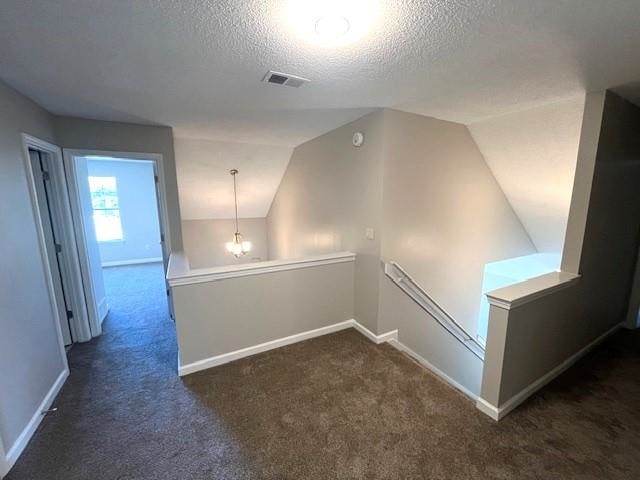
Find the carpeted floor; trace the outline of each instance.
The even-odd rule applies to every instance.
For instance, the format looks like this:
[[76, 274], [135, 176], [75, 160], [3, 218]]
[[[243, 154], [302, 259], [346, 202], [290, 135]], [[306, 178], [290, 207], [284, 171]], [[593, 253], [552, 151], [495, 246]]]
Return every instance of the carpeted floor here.
[[76, 345], [70, 353], [71, 375], [56, 402], [59, 411], [47, 417], [6, 480], [253, 479], [640, 479], [640, 333], [621, 332], [501, 422], [497, 424], [477, 411], [472, 403], [388, 345], [374, 345], [352, 329], [261, 354], [181, 379], [176, 376], [176, 345], [173, 325], [167, 314], [160, 265], [108, 269], [106, 275], [111, 307], [103, 336], [88, 344]]

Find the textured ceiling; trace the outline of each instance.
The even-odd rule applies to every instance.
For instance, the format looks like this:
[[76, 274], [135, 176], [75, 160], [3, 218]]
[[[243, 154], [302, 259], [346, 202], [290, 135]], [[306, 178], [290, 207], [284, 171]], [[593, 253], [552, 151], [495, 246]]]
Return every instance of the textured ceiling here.
[[[369, 33], [346, 45], [318, 46], [309, 32], [314, 26], [304, 21], [292, 22], [289, 16], [291, 1], [231, 0], [3, 0], [0, 12], [0, 77], [54, 113], [104, 119], [162, 124], [174, 127], [178, 136], [272, 145], [294, 146], [360, 116], [375, 107], [390, 107], [468, 124], [487, 118], [567, 98], [588, 91], [640, 81], [640, 2], [636, 0], [573, 0], [551, 1], [511, 0], [370, 0], [340, 0], [345, 6], [359, 1], [362, 13], [371, 17]], [[259, 82], [269, 68], [310, 78], [313, 82], [298, 89], [272, 86]]]
[[177, 138], [175, 138], [175, 149], [181, 216], [183, 220], [222, 218], [234, 218], [233, 178], [228, 171], [234, 168], [240, 170], [237, 177], [239, 216], [245, 218], [261, 218], [266, 216], [292, 153], [292, 148], [284, 147]]
[[562, 252], [573, 184], [585, 98], [581, 95], [575, 98], [486, 120], [469, 126], [472, 135], [494, 175], [539, 252]]

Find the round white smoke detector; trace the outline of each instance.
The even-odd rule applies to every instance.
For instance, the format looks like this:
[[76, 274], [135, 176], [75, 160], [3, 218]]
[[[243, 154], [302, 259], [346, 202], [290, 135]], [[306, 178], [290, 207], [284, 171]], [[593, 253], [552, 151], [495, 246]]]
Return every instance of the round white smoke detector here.
[[364, 142], [364, 134], [361, 132], [355, 132], [352, 140], [353, 146], [358, 147], [362, 146]]

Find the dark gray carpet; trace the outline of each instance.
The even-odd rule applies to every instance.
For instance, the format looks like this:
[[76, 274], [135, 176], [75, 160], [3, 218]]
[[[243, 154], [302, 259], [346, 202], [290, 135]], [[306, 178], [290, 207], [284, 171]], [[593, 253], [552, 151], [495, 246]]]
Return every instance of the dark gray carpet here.
[[112, 269], [106, 273], [112, 310], [105, 324], [105, 334], [91, 343], [74, 347], [70, 354], [71, 375], [56, 402], [60, 410], [46, 418], [8, 479], [112, 480], [119, 479], [640, 479], [640, 333], [621, 332], [499, 424], [478, 413], [473, 404], [388, 345], [375, 345], [351, 330], [296, 344], [179, 379], [176, 374], [176, 345], [173, 324], [167, 317], [161, 270], [158, 265]]

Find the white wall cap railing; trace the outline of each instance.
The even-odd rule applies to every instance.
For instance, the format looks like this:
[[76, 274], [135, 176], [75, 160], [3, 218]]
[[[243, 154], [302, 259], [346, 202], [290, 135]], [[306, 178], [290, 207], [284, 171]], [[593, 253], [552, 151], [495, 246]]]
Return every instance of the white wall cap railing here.
[[171, 252], [168, 263], [167, 272], [167, 280], [171, 279], [170, 278], [179, 276], [191, 270], [188, 258], [184, 252], [179, 251], [177, 252]]
[[171, 287], [185, 285], [210, 282], [231, 278], [242, 277], [291, 270], [355, 261], [356, 254], [351, 252], [340, 252], [295, 259], [266, 261], [207, 268], [191, 269], [186, 254], [182, 252], [173, 252], [170, 257], [167, 276], [168, 283]]
[[490, 304], [500, 308], [509, 310], [543, 297], [562, 289], [570, 287], [578, 282], [580, 275], [566, 272], [551, 272], [546, 274], [495, 290], [486, 293], [488, 301]]

